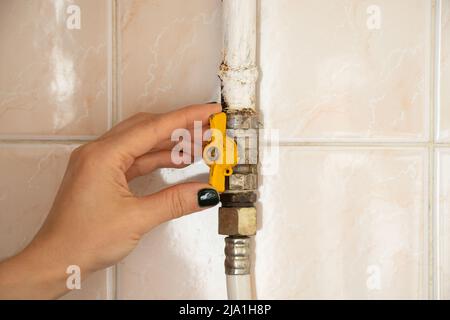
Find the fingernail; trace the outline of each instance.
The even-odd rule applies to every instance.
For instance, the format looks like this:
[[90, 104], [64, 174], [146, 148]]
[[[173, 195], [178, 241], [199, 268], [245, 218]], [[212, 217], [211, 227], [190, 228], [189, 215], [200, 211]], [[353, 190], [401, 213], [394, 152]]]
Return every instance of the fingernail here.
[[204, 207], [213, 206], [219, 203], [220, 199], [219, 200], [219, 195], [215, 189], [209, 188], [204, 188], [206, 189], [201, 189], [198, 193], [198, 203], [200, 207]]
[[210, 102], [206, 103], [208, 104], [218, 104], [218, 102], [214, 101]]

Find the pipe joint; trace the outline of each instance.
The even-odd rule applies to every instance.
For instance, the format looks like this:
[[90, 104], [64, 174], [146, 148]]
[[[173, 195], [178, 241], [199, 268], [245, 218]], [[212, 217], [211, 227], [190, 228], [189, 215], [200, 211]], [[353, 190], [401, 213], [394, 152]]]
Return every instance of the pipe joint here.
[[250, 274], [250, 238], [246, 237], [225, 237], [225, 273], [228, 275], [243, 275]]

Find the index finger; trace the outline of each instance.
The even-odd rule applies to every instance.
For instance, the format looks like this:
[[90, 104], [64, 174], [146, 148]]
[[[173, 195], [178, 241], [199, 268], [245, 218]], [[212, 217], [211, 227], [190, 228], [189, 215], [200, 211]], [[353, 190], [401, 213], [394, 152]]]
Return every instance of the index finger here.
[[169, 138], [175, 129], [192, 127], [194, 121], [201, 121], [202, 125], [206, 124], [210, 116], [221, 111], [221, 104], [201, 104], [199, 105], [192, 105], [168, 113], [157, 115], [139, 123], [118, 135], [115, 142], [119, 152], [130, 156], [136, 158], [148, 152], [159, 142]]

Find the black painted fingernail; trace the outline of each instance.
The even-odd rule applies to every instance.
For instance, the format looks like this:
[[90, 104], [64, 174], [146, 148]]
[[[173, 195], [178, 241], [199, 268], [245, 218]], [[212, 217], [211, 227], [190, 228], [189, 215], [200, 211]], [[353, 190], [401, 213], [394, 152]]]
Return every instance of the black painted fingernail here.
[[214, 206], [220, 202], [218, 201], [220, 201], [218, 192], [214, 189], [210, 188], [205, 188], [207, 189], [201, 189], [198, 193], [198, 203], [200, 207]]
[[206, 104], [218, 104], [218, 102], [214, 101], [213, 102], [209, 102]]

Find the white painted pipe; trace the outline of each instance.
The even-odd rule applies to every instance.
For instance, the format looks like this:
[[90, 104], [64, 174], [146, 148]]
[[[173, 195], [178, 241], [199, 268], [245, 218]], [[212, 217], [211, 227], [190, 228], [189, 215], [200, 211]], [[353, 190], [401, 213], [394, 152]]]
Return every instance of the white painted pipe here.
[[[222, 82], [222, 101], [227, 112], [242, 110], [256, 111], [256, 83], [258, 75], [256, 63], [256, 36], [257, 0], [223, 0], [223, 60], [219, 72], [219, 76]], [[249, 274], [243, 275], [227, 275], [227, 292], [229, 300], [246, 300], [252, 299], [251, 278]]]
[[252, 300], [251, 279], [248, 273], [247, 275], [226, 275], [227, 289], [228, 300]]
[[258, 75], [256, 63], [256, 34], [257, 0], [223, 0], [223, 61], [219, 73], [222, 83], [222, 96], [226, 107], [230, 110], [255, 109], [256, 91], [256, 83]]

